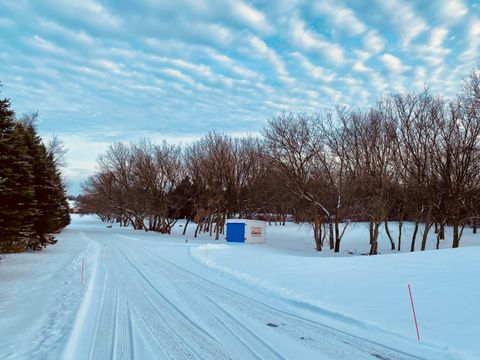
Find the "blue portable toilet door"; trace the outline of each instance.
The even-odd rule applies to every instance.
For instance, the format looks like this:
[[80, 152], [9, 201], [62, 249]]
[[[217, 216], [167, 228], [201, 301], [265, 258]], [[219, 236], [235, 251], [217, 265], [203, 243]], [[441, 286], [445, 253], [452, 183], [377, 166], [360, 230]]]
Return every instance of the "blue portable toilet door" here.
[[245, 242], [245, 223], [227, 223], [227, 242]]

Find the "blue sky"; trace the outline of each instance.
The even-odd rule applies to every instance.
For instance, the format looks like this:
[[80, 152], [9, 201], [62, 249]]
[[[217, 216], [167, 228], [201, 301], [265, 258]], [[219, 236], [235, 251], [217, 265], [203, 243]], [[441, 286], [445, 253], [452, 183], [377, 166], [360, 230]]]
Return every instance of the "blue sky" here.
[[97, 155], [111, 142], [132, 140], [144, 137], [186, 144], [213, 129], [235, 135], [256, 134], [268, 118], [281, 111], [314, 111], [339, 104], [362, 106], [372, 104], [381, 93], [420, 90], [425, 85], [447, 97], [458, 91], [460, 79], [480, 62], [480, 5], [479, 1], [449, 0], [424, 1], [388, 0], [315, 1], [277, 0], [240, 1], [228, 0], [127, 1], [123, 0], [0, 0], [0, 80], [3, 84], [2, 95], [9, 97], [18, 113], [38, 110], [40, 114], [39, 131], [45, 138], [57, 133], [69, 147], [65, 172], [72, 192], [77, 192], [79, 182], [93, 172]]

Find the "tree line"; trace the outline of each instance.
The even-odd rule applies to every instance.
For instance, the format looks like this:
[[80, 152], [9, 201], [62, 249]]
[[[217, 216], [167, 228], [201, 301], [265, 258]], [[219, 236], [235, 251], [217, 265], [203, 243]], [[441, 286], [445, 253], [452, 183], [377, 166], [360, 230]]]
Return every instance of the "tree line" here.
[[55, 138], [47, 147], [38, 135], [34, 125], [37, 114], [28, 114], [17, 119], [8, 99], [0, 99], [0, 253], [21, 252], [28, 250], [39, 250], [56, 241], [53, 235], [67, 225], [70, 221], [69, 209], [59, 167], [60, 157], [56, 156], [62, 152], [59, 141]]
[[[147, 140], [129, 143], [115, 143], [98, 159], [99, 171], [84, 184], [84, 193], [80, 202], [85, 211], [98, 213], [104, 220], [116, 220], [140, 229], [169, 233], [177, 219], [197, 220], [195, 236], [201, 231], [208, 232], [217, 239], [223, 233], [226, 219], [230, 217], [257, 218], [284, 223], [287, 216], [293, 216], [295, 220], [312, 223], [316, 249], [320, 252], [325, 245], [337, 253], [349, 224], [355, 221], [369, 222], [370, 255], [377, 254], [379, 233], [383, 226], [393, 251], [406, 246], [413, 252], [417, 241], [423, 251], [432, 227], [437, 235], [437, 248], [445, 236], [445, 225], [453, 226], [452, 247], [458, 247], [465, 227], [470, 225], [476, 233], [480, 207], [480, 67], [463, 80], [460, 93], [452, 99], [447, 100], [426, 90], [418, 93], [397, 93], [383, 96], [371, 107], [360, 109], [340, 107], [311, 114], [299, 113], [282, 113], [270, 119], [259, 136], [234, 138], [213, 131], [185, 148], [163, 142], [159, 145]], [[413, 233], [407, 240], [401, 232], [406, 221], [414, 223]], [[398, 235], [394, 238], [390, 229], [394, 220]]]

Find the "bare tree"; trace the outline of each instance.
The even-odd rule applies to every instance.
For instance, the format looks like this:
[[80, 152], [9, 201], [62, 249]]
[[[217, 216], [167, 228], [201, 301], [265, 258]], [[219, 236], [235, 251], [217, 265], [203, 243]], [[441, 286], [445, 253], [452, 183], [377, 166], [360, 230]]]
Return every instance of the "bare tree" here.
[[331, 218], [331, 214], [325, 206], [322, 189], [316, 186], [317, 177], [313, 177], [318, 163], [318, 155], [322, 152], [317, 129], [313, 124], [314, 118], [303, 114], [284, 113], [268, 121], [268, 127], [263, 130], [263, 135], [265, 139], [266, 153], [269, 161], [279, 172], [284, 180], [285, 188], [300, 198], [309, 207], [305, 210], [311, 217], [314, 228], [314, 237], [317, 251], [322, 251], [322, 243], [320, 235], [321, 217]]

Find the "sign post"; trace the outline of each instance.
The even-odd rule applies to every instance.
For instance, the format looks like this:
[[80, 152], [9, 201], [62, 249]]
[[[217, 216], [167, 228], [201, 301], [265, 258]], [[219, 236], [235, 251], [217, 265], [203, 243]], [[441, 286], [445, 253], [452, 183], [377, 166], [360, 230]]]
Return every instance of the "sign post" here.
[[413, 313], [414, 321], [416, 329], [417, 337], [418, 341], [420, 341], [419, 329], [418, 326], [415, 309], [410, 284], [408, 284], [408, 288], [410, 297], [411, 304]]

